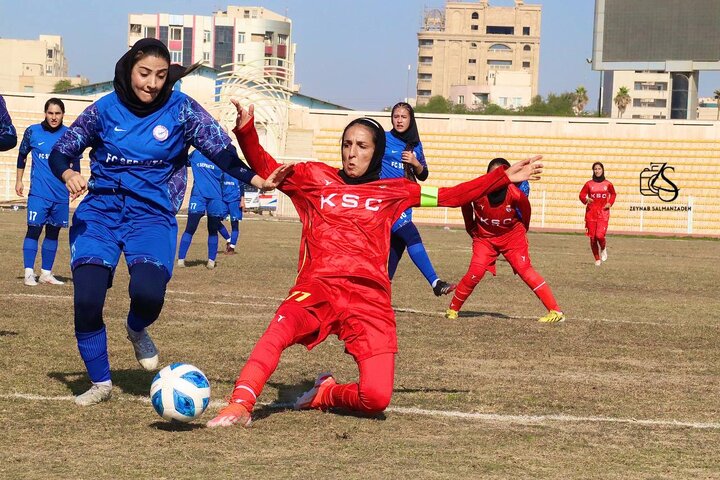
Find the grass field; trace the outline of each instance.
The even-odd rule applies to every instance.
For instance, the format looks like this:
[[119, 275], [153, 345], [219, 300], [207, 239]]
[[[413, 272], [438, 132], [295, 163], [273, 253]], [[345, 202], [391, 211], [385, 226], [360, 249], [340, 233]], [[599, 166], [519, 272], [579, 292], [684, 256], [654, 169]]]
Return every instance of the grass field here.
[[[568, 318], [564, 324], [545, 325], [535, 322], [545, 309], [503, 261], [498, 264], [498, 277], [486, 277], [466, 304], [460, 320], [450, 321], [443, 317], [449, 298], [436, 298], [408, 257], [402, 260], [393, 291], [400, 345], [393, 402], [383, 418], [369, 419], [335, 413], [295, 412], [283, 407], [309, 386], [317, 373], [331, 368], [340, 382], [356, 380], [355, 364], [334, 336], [310, 353], [300, 346], [289, 349], [263, 393], [253, 428], [206, 429], [203, 424], [218, 411], [246, 357], [294, 280], [300, 231], [299, 223], [251, 219], [241, 223], [240, 255], [219, 257], [218, 269], [204, 269], [205, 243], [202, 225], [188, 256], [188, 268], [175, 270], [161, 317], [150, 330], [161, 352], [161, 364], [182, 360], [200, 366], [212, 383], [214, 403], [200, 420], [182, 429], [160, 420], [147, 401], [153, 373], [140, 370], [122, 327], [128, 307], [126, 267], [120, 266], [105, 308], [115, 394], [111, 402], [88, 408], [76, 407], [71, 398], [89, 386], [76, 348], [72, 325], [72, 285], [25, 287], [22, 283], [21, 243], [25, 231], [24, 212], [0, 211], [0, 283], [4, 292], [0, 314], [0, 478], [417, 478], [596, 478], [601, 479], [720, 478], [720, 297], [718, 293], [720, 245], [719, 241], [618, 237], [609, 236], [609, 262], [596, 269], [584, 235], [530, 234], [532, 263], [551, 285]], [[439, 274], [448, 280], [459, 280], [470, 259], [470, 240], [462, 230], [420, 229]], [[55, 273], [69, 278], [67, 235], [64, 230]]]

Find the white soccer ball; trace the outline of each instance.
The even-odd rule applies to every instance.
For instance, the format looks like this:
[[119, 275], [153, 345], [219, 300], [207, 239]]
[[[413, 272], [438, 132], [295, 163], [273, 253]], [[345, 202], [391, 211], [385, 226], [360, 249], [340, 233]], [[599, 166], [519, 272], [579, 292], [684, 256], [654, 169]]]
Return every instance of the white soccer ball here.
[[189, 422], [200, 416], [208, 406], [210, 399], [210, 384], [203, 372], [193, 365], [181, 363], [173, 363], [160, 370], [153, 380], [150, 391], [151, 402], [156, 412], [164, 419], [170, 421]]

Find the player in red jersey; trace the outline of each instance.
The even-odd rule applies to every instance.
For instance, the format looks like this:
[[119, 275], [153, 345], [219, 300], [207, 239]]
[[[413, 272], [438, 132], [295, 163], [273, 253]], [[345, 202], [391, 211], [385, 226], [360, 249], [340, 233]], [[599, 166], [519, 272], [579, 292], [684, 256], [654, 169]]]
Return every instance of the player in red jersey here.
[[606, 235], [610, 214], [610, 209], [616, 199], [616, 193], [613, 184], [605, 179], [603, 163], [595, 162], [592, 167], [593, 171], [593, 179], [585, 183], [579, 195], [580, 201], [586, 205], [585, 223], [586, 229], [586, 234], [590, 239], [591, 249], [595, 259], [595, 265], [600, 266], [608, 257], [606, 242]]
[[[531, 208], [527, 197], [516, 185], [510, 184], [462, 207], [466, 230], [473, 240], [473, 254], [468, 271], [458, 284], [445, 316], [452, 319], [458, 318], [458, 313], [464, 303], [487, 271], [495, 275], [496, 271], [495, 263], [499, 254], [503, 255], [515, 272], [532, 290], [548, 310], [547, 314], [538, 320], [544, 323], [553, 323], [565, 321], [565, 317], [557, 303], [548, 284], [532, 267], [529, 255], [527, 235], [531, 216]], [[488, 174], [501, 167], [507, 168], [511, 165], [503, 158], [495, 158], [488, 165]]]
[[[303, 344], [310, 350], [331, 334], [337, 335], [359, 366], [359, 382], [339, 385], [329, 373], [318, 376], [313, 388], [297, 399], [295, 409], [327, 409], [336, 407], [367, 414], [381, 413], [390, 402], [394, 379], [394, 362], [397, 346], [395, 317], [391, 305], [391, 287], [387, 269], [391, 225], [407, 208], [419, 206], [459, 206], [512, 182], [538, 176], [542, 169], [537, 157], [515, 164], [505, 172], [501, 170], [451, 188], [423, 187], [404, 178], [378, 180], [385, 147], [385, 134], [381, 125], [368, 117], [351, 121], [344, 131], [342, 139], [342, 169], [338, 170], [321, 162], [295, 163], [293, 170], [278, 188], [292, 200], [303, 226], [296, 282], [254, 348], [236, 381], [229, 405], [206, 425], [210, 426], [250, 425], [252, 409], [266, 382], [277, 367], [282, 351], [294, 344]], [[246, 159], [259, 174], [279, 165], [260, 145], [252, 119], [253, 107], [247, 111], [234, 101], [238, 111], [237, 125], [234, 130]]]

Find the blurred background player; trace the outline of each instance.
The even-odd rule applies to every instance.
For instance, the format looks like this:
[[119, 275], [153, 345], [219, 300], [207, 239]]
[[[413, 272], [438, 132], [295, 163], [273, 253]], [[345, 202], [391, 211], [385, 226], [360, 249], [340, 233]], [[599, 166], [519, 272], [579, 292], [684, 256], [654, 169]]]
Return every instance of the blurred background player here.
[[[473, 253], [469, 269], [458, 285], [446, 314], [447, 318], [456, 319], [462, 306], [487, 271], [496, 274], [496, 260], [499, 254], [503, 255], [513, 269], [532, 290], [548, 310], [547, 314], [538, 320], [544, 323], [564, 322], [565, 317], [557, 303], [548, 284], [532, 267], [529, 252], [527, 236], [531, 215], [531, 209], [527, 196], [515, 185], [511, 184], [461, 207], [466, 228], [473, 241]], [[487, 173], [499, 168], [506, 168], [510, 166], [509, 162], [503, 158], [496, 158], [489, 163]]]
[[[175, 216], [182, 202], [186, 187], [186, 165], [188, 148], [192, 145], [225, 171], [259, 187], [274, 185], [261, 179], [240, 160], [228, 136], [210, 114], [191, 98], [173, 88], [174, 84], [198, 65], [187, 68], [172, 63], [168, 48], [159, 40], [147, 38], [137, 41], [118, 61], [115, 67], [114, 90], [87, 107], [63, 135], [52, 150], [49, 162], [55, 176], [63, 180], [73, 198], [88, 192], [74, 213], [70, 233], [71, 259], [74, 288], [74, 326], [78, 349], [92, 383], [90, 389], [74, 398], [78, 406], [90, 406], [111, 398], [112, 385], [103, 310], [107, 292], [111, 286], [120, 255], [124, 255], [130, 277], [129, 286], [130, 306], [125, 327], [139, 364], [146, 370], [155, 370], [159, 363], [159, 352], [146, 329], [159, 317], [164, 303], [166, 287], [172, 275], [177, 241], [177, 222]], [[71, 169], [71, 161], [90, 146], [90, 179]]]
[[608, 257], [606, 242], [606, 236], [610, 215], [610, 209], [616, 199], [616, 193], [613, 184], [605, 179], [603, 163], [595, 162], [592, 167], [593, 173], [592, 179], [585, 183], [579, 195], [580, 201], [586, 205], [585, 221], [586, 233], [590, 240], [591, 250], [595, 259], [595, 265], [600, 266]]
[[236, 179], [227, 175], [223, 175], [222, 180], [222, 195], [231, 224], [231, 233], [228, 232], [225, 226], [221, 223], [219, 229], [219, 233], [226, 241], [226, 245], [225, 254], [233, 256], [236, 252], [236, 246], [239, 236], [239, 224], [243, 217], [244, 199], [244, 184]]
[[8, 112], [4, 98], [0, 94], [0, 151], [6, 151], [14, 148], [17, 144], [17, 134], [12, 122], [11, 118]]
[[[505, 172], [501, 170], [451, 188], [422, 187], [404, 178], [379, 180], [386, 135], [379, 123], [369, 118], [360, 118], [350, 122], [344, 130], [341, 143], [342, 169], [338, 170], [322, 162], [297, 163], [278, 188], [291, 199], [303, 224], [298, 272], [295, 284], [253, 349], [237, 380], [229, 403], [207, 426], [215, 427], [235, 425], [249, 426], [254, 405], [264, 386], [277, 367], [282, 351], [296, 343], [311, 349], [331, 334], [336, 334], [359, 367], [359, 381], [340, 385], [330, 374], [320, 374], [313, 388], [298, 398], [295, 409], [319, 409], [340, 408], [364, 414], [378, 414], [386, 408], [392, 396], [397, 342], [395, 317], [391, 304], [391, 287], [386, 267], [390, 242], [390, 227], [403, 211], [413, 206], [459, 206], [513, 181], [521, 181], [541, 172], [542, 166], [528, 160], [515, 165]], [[278, 164], [260, 145], [253, 121], [253, 106], [247, 111], [234, 101], [238, 111], [235, 133], [245, 157], [257, 172], [272, 172]]]
[[[18, 154], [15, 191], [18, 196], [24, 196], [23, 178], [28, 154], [32, 152], [31, 183], [27, 204], [27, 231], [23, 244], [24, 272], [24, 285], [35, 286], [38, 281], [45, 284], [60, 285], [65, 284], [52, 275], [52, 269], [56, 255], [60, 228], [68, 228], [69, 210], [69, 193], [63, 182], [54, 176], [50, 168], [48, 160], [53, 147], [67, 129], [63, 124], [65, 109], [64, 103], [59, 98], [50, 98], [44, 105], [45, 120], [38, 124], [31, 125], [25, 130]], [[34, 272], [34, 265], [38, 249], [39, 238], [45, 226], [45, 237], [42, 244], [41, 272], [37, 282]], [[79, 159], [75, 159], [73, 169], [79, 171]]]
[[226, 205], [223, 200], [222, 183], [223, 173], [221, 169], [213, 163], [199, 151], [195, 150], [190, 154], [189, 161], [193, 174], [193, 183], [188, 208], [188, 217], [186, 227], [180, 241], [178, 253], [178, 266], [185, 266], [185, 259], [194, 234], [202, 217], [207, 213], [207, 229], [208, 233], [207, 248], [207, 269], [214, 269], [218, 246], [218, 231], [222, 220], [227, 213]]
[[[382, 167], [380, 178], [407, 178], [413, 182], [427, 180], [429, 173], [414, 115], [414, 110], [408, 103], [400, 102], [393, 107], [391, 114], [392, 130], [385, 133], [386, 141], [385, 152], [382, 161]], [[391, 245], [388, 264], [389, 279], [393, 279], [399, 262], [406, 248], [411, 259], [427, 280], [436, 296], [447, 294], [453, 290], [456, 286], [440, 279], [435, 270], [430, 260], [418, 230], [412, 220], [412, 209], [407, 209], [393, 225], [391, 232]]]

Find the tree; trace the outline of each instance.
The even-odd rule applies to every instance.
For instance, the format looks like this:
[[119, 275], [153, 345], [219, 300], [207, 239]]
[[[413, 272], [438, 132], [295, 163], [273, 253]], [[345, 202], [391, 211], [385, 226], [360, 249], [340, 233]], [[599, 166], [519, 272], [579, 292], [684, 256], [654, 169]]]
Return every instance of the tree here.
[[59, 80], [54, 86], [53, 91], [53, 93], [57, 93], [62, 92], [69, 89], [73, 87], [72, 83], [70, 80], [64, 79], [63, 80]]
[[620, 87], [614, 99], [614, 102], [617, 107], [621, 118], [630, 102], [631, 102], [631, 98], [629, 94], [629, 89], [626, 87]]
[[582, 86], [579, 86], [576, 90], [574, 94], [573, 101], [573, 110], [575, 113], [575, 115], [580, 115], [583, 111], [589, 100], [586, 89]]
[[453, 107], [451, 102], [447, 99], [440, 95], [437, 95], [430, 98], [427, 104], [422, 106], [417, 106], [415, 109], [416, 112], [425, 113], [450, 113]]
[[717, 113], [718, 111], [716, 120], [717, 119], [720, 120], [720, 89], [718, 89], [713, 92], [715, 101], [716, 99]]

